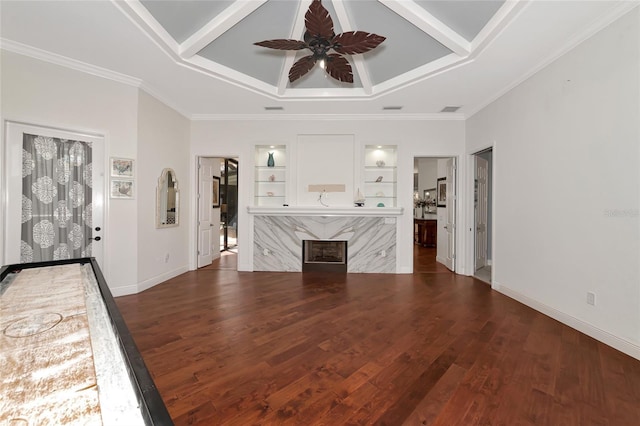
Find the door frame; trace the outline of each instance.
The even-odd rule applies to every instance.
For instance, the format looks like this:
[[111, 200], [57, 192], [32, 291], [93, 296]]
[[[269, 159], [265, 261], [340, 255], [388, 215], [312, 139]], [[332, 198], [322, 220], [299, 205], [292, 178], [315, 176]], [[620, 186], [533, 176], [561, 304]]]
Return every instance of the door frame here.
[[495, 207], [496, 203], [496, 170], [497, 161], [496, 144], [494, 143], [478, 147], [468, 154], [468, 176], [467, 183], [471, 189], [467, 198], [467, 213], [471, 220], [469, 223], [470, 229], [469, 243], [467, 246], [467, 255], [471, 265], [467, 274], [473, 276], [475, 273], [475, 256], [476, 228], [474, 216], [475, 212], [474, 200], [475, 158], [476, 155], [485, 151], [491, 150], [492, 154], [491, 169], [491, 176], [492, 174], [491, 184], [488, 188], [491, 196], [491, 215], [487, 216], [491, 223], [491, 287], [496, 290], [498, 287], [495, 280], [496, 262], [496, 223], [495, 221], [496, 211]]
[[[423, 158], [429, 158], [446, 160], [447, 159], [454, 159], [455, 167], [454, 173], [455, 177], [455, 181], [454, 194], [456, 198], [454, 211], [455, 225], [453, 238], [454, 242], [454, 260], [452, 273], [461, 274], [465, 274], [463, 258], [460, 254], [464, 252], [464, 242], [462, 238], [463, 233], [458, 231], [464, 228], [463, 217], [462, 213], [465, 209], [461, 207], [462, 196], [461, 198], [461, 173], [462, 169], [461, 162], [461, 156], [456, 154], [443, 154], [439, 155], [431, 153], [427, 154], [415, 153], [411, 156], [413, 165], [416, 159]], [[413, 253], [414, 235], [413, 237], [414, 223], [413, 213], [410, 216], [411, 226], [410, 224], [411, 250], [409, 253]], [[412, 171], [411, 176], [411, 200], [413, 200], [413, 184], [414, 180]], [[407, 273], [413, 273], [415, 268], [413, 261], [413, 255], [411, 255], [411, 269]], [[412, 203], [410, 211], [415, 211]]]
[[[192, 213], [190, 216], [190, 224], [191, 228], [189, 245], [190, 249], [190, 270], [198, 270], [198, 261], [197, 257], [199, 236], [198, 231], [198, 191], [199, 175], [198, 166], [200, 158], [216, 158], [224, 160], [226, 158], [234, 158], [239, 164], [243, 163], [244, 156], [237, 153], [218, 154], [194, 153], [192, 159], [192, 165], [193, 169], [191, 174], [192, 184], [191, 199]], [[241, 197], [240, 184], [241, 180], [239, 175], [238, 177], [239, 186], [238, 193], [238, 226], [240, 230], [240, 224], [244, 217], [241, 213], [243, 207], [246, 209]], [[242, 270], [240, 268], [241, 249], [244, 255], [250, 251], [248, 247], [242, 248], [240, 242], [240, 235], [238, 235], [238, 247], [237, 251], [238, 259], [238, 270]], [[243, 228], [248, 228], [248, 222]], [[219, 247], [219, 243], [216, 247]]]
[[[491, 193], [489, 186], [490, 163], [480, 155], [486, 152], [490, 152], [488, 149], [475, 154], [474, 157], [474, 233], [475, 240], [474, 247], [474, 272], [490, 264], [490, 254], [487, 249], [489, 244], [488, 230], [491, 218], [488, 215], [489, 207], [488, 203]], [[486, 240], [484, 246], [484, 258], [479, 257], [479, 253], [483, 252], [478, 249], [479, 220], [480, 214], [484, 209], [485, 228], [484, 233]], [[479, 182], [479, 162], [486, 162], [486, 174], [484, 184], [484, 189], [486, 198], [481, 198], [482, 193]], [[480, 260], [482, 260], [482, 266], [478, 266]]]
[[9, 208], [13, 207], [9, 200], [12, 177], [8, 174], [14, 169], [10, 164], [13, 145], [10, 144], [10, 133], [14, 130], [31, 129], [35, 132], [41, 131], [64, 138], [72, 138], [83, 141], [89, 141], [100, 145], [99, 155], [97, 164], [102, 164], [102, 184], [93, 185], [95, 198], [99, 207], [101, 203], [102, 213], [101, 223], [93, 225], [102, 227], [101, 235], [101, 256], [95, 256], [106, 275], [108, 232], [104, 231], [108, 221], [108, 205], [109, 201], [108, 192], [109, 179], [108, 172], [107, 138], [105, 134], [83, 130], [61, 128], [53, 126], [5, 119], [3, 123], [3, 136], [0, 151], [3, 155], [2, 165], [3, 171], [0, 175], [0, 186], [3, 196], [0, 202], [3, 211], [0, 223], [0, 259], [1, 264], [16, 263], [9, 260], [10, 252], [9, 245], [11, 232], [8, 227], [12, 223], [9, 219]]

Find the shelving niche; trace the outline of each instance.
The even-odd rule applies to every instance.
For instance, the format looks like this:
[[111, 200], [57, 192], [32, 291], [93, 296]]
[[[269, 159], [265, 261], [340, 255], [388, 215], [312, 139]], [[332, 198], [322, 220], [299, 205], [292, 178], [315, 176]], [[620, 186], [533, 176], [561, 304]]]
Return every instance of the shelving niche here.
[[[254, 206], [281, 206], [286, 203], [287, 188], [286, 145], [257, 145], [255, 148], [255, 183]], [[273, 153], [274, 165], [268, 166], [269, 153]]]
[[393, 145], [366, 145], [364, 154], [364, 185], [365, 207], [396, 207], [397, 203], [397, 146]]

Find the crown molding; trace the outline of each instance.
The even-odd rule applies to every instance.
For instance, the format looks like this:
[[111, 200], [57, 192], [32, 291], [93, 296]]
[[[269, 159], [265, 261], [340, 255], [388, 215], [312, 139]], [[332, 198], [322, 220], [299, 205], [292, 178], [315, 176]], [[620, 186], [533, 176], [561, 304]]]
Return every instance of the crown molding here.
[[637, 1], [622, 1], [619, 5], [608, 13], [603, 15], [586, 29], [573, 37], [566, 43], [542, 61], [537, 65], [514, 81], [495, 93], [489, 98], [473, 107], [466, 115], [470, 118], [521, 84], [534, 75], [539, 72], [564, 55], [620, 18], [634, 9], [640, 6]]
[[0, 37], [0, 49], [15, 53], [71, 69], [131, 86], [138, 87], [142, 86], [142, 80], [104, 68], [93, 65], [50, 52], [11, 40]]
[[466, 118], [465, 114], [459, 113], [426, 113], [424, 114], [194, 114], [189, 117], [193, 121], [300, 121], [304, 120], [315, 121], [464, 121]]

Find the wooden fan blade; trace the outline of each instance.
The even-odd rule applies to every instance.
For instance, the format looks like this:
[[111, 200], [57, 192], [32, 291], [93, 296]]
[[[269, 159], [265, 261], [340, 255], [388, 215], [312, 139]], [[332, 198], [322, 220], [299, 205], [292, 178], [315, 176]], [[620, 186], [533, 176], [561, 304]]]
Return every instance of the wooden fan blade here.
[[254, 43], [254, 45], [275, 49], [284, 50], [299, 50], [303, 49], [307, 46], [303, 41], [288, 39], [276, 39], [274, 40], [268, 40]]
[[340, 55], [336, 54], [329, 54], [327, 58], [325, 66], [325, 71], [333, 78], [340, 81], [351, 83], [353, 83], [353, 77], [352, 70], [351, 66], [346, 58]]
[[320, 0], [314, 0], [305, 15], [305, 27], [312, 37], [316, 37], [323, 38], [327, 40], [331, 40], [335, 36], [332, 19], [329, 14], [326, 8], [322, 5]]
[[374, 34], [361, 31], [350, 31], [338, 35], [332, 40], [333, 48], [336, 52], [343, 54], [359, 54], [364, 53], [375, 48], [387, 38]]
[[311, 70], [315, 64], [316, 60], [313, 55], [309, 55], [302, 58], [295, 62], [291, 68], [289, 72], [289, 81], [293, 82], [303, 76]]

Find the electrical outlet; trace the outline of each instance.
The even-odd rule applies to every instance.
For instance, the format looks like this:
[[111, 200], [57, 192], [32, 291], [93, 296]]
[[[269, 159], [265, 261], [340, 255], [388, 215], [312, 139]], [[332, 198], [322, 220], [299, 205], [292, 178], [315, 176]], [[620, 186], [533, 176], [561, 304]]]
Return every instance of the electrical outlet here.
[[170, 256], [170, 254], [168, 253], [165, 254], [164, 262], [167, 263], [168, 263]]
[[266, 256], [268, 256], [270, 254], [269, 250], [265, 248], [263, 251], [263, 255]]
[[587, 292], [587, 304], [595, 306], [596, 302], [596, 296], [594, 292]]
[[386, 250], [382, 250], [380, 253], [381, 257], [386, 257]]

